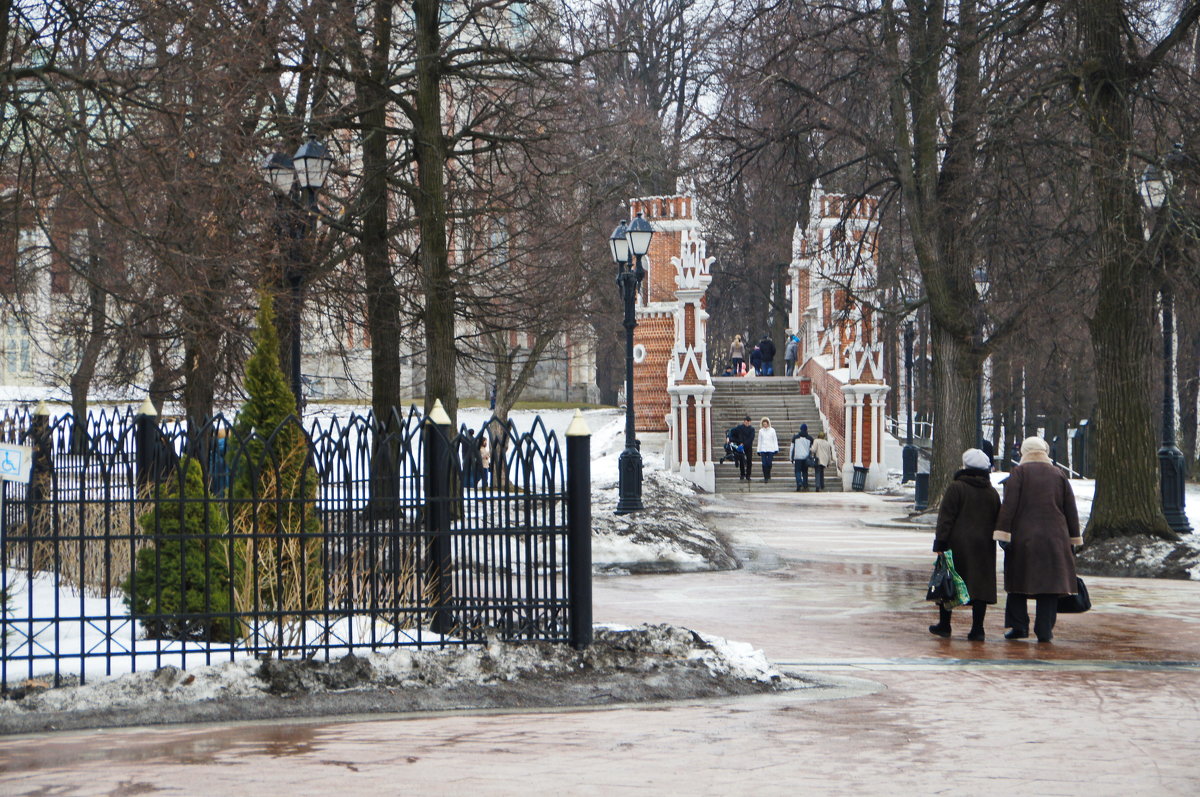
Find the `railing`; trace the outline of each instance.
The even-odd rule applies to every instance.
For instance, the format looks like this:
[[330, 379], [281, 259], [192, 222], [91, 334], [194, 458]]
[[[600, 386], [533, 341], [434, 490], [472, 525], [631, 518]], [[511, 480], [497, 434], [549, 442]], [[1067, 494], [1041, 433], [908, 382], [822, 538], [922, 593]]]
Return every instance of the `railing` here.
[[5, 598], [0, 615], [0, 683], [5, 689], [21, 678], [101, 675], [173, 665], [183, 667], [249, 657], [332, 657], [399, 646], [483, 644], [488, 636], [587, 645], [591, 640], [590, 437], [567, 437], [565, 458], [557, 436], [537, 420], [526, 434], [494, 421], [485, 427], [493, 457], [486, 468], [477, 437], [436, 425], [413, 410], [406, 417], [396, 412], [382, 425], [369, 416], [302, 426], [294, 417], [264, 437], [218, 417], [197, 431], [148, 416], [116, 413], [88, 418], [87, 436], [72, 440], [73, 420], [11, 412], [0, 415], [0, 441], [34, 446], [34, 471], [29, 484], [0, 481], [0, 586]]
[[[887, 431], [898, 440], [902, 442], [907, 439], [907, 419], [887, 417], [886, 421]], [[914, 440], [927, 441], [933, 441], [933, 422], [921, 420], [913, 420], [913, 434]]]

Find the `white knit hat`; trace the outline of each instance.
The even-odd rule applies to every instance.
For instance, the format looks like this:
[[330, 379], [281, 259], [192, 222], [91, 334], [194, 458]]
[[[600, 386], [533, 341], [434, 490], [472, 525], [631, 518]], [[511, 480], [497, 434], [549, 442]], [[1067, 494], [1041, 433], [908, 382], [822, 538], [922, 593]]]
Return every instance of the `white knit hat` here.
[[972, 469], [989, 470], [991, 466], [988, 456], [982, 450], [975, 448], [965, 450], [962, 456], [963, 467]]

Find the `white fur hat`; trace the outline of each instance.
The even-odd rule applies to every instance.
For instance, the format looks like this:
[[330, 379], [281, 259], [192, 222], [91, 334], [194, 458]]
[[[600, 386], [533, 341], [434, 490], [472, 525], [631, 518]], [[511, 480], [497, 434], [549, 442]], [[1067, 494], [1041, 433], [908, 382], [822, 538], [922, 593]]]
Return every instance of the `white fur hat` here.
[[1025, 439], [1021, 445], [1020, 451], [1022, 458], [1033, 452], [1040, 452], [1044, 454], [1049, 454], [1049, 447], [1045, 440], [1039, 437], [1033, 436]]
[[965, 450], [962, 456], [963, 467], [972, 469], [989, 470], [992, 465], [986, 454], [982, 450], [975, 448]]

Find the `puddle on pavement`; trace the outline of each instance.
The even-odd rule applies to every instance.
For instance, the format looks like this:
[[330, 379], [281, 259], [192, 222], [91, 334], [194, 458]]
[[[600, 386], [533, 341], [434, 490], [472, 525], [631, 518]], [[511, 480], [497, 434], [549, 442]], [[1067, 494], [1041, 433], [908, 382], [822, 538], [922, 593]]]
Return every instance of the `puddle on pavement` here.
[[149, 763], [164, 761], [187, 765], [207, 765], [228, 762], [228, 758], [282, 758], [312, 754], [319, 749], [318, 737], [322, 731], [316, 724], [255, 724], [224, 728], [178, 730], [160, 729], [147, 730], [141, 738], [130, 739], [126, 735], [120, 748], [106, 744], [106, 737], [115, 733], [128, 734], [126, 728], [55, 736], [42, 735], [6, 743], [0, 773], [70, 767], [86, 761]]

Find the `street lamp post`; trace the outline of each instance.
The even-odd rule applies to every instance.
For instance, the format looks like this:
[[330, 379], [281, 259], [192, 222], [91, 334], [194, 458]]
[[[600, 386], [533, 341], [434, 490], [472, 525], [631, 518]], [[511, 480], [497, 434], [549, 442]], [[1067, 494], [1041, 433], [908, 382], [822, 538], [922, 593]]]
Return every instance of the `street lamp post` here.
[[[973, 278], [977, 292], [978, 300], [978, 306], [975, 331], [977, 348], [982, 350], [985, 330], [985, 320], [982, 305], [982, 300], [986, 295], [990, 286], [990, 281], [987, 269], [981, 266], [974, 271]], [[985, 358], [981, 358], [976, 381], [976, 446], [981, 447], [983, 443], [983, 370]]]
[[611, 253], [618, 272], [616, 280], [624, 302], [624, 325], [626, 332], [626, 445], [619, 458], [619, 498], [615, 514], [625, 514], [643, 510], [642, 495], [642, 459], [635, 431], [633, 366], [633, 338], [636, 325], [635, 304], [638, 291], [646, 273], [642, 265], [642, 259], [648, 251], [653, 232], [650, 223], [639, 213], [627, 226], [623, 220], [609, 238]]
[[303, 409], [301, 368], [301, 320], [304, 288], [310, 263], [304, 245], [315, 224], [318, 209], [317, 196], [325, 181], [334, 162], [326, 147], [311, 137], [291, 156], [276, 151], [264, 160], [262, 168], [275, 196], [276, 206], [275, 233], [287, 249], [283, 269], [284, 286], [289, 290], [287, 327], [290, 347], [290, 381], [298, 413]]
[[[1160, 291], [1162, 316], [1163, 354], [1162, 441], [1158, 454], [1160, 465], [1160, 490], [1162, 510], [1171, 529], [1179, 534], [1188, 534], [1192, 531], [1185, 512], [1185, 465], [1183, 456], [1176, 443], [1174, 392], [1174, 320], [1172, 287], [1165, 275], [1167, 263], [1165, 250], [1174, 232], [1173, 210], [1170, 196], [1173, 183], [1174, 171], [1178, 171], [1186, 159], [1179, 144], [1167, 159], [1165, 172], [1153, 164], [1148, 165], [1140, 179], [1139, 194], [1145, 206], [1155, 219], [1155, 228], [1149, 240], [1159, 242], [1159, 260], [1164, 273]], [[1159, 225], [1167, 225], [1159, 231]]]
[[913, 414], [912, 399], [913, 389], [914, 341], [916, 336], [914, 322], [910, 320], [906, 322], [904, 335], [905, 349], [906, 389], [907, 440], [902, 452], [902, 463], [903, 469], [902, 484], [916, 478], [918, 456], [918, 450], [913, 441]]

